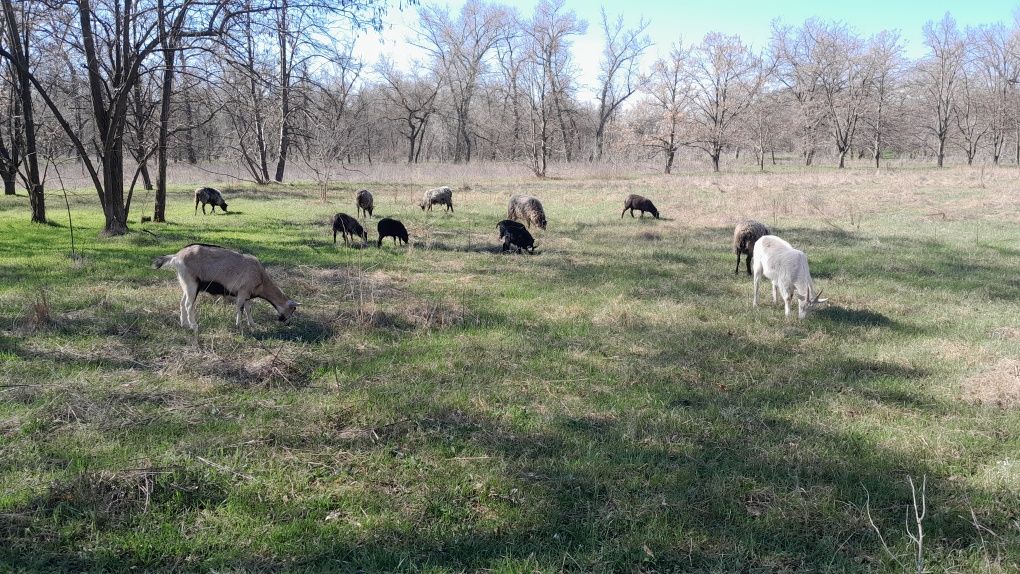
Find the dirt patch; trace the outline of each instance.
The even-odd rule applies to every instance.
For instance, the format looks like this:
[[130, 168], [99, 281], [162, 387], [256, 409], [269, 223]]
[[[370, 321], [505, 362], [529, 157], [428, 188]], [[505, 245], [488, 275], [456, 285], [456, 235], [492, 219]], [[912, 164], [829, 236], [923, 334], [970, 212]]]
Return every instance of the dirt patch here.
[[962, 389], [963, 397], [970, 402], [990, 406], [997, 406], [1001, 408], [1015, 408], [1020, 407], [1020, 360], [1014, 359], [1001, 359], [993, 365], [970, 377], [963, 382]]

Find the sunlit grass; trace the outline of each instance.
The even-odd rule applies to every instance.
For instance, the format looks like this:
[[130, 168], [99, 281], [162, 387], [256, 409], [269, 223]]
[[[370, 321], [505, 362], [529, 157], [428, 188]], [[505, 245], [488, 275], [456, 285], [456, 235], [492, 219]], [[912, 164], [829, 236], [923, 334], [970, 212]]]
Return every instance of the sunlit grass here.
[[[4, 567], [27, 570], [308, 571], [901, 571], [912, 568], [912, 547], [902, 524], [911, 497], [906, 477], [929, 479], [925, 550], [929, 571], [1009, 571], [1020, 557], [1017, 386], [1020, 268], [1014, 171], [866, 170], [594, 177], [584, 174], [538, 182], [507, 168], [488, 173], [461, 168], [446, 182], [432, 172], [393, 168], [403, 181], [377, 165], [361, 181], [335, 186], [324, 204], [311, 184], [260, 188], [224, 186], [231, 214], [196, 216], [188, 185], [173, 190], [166, 224], [137, 224], [126, 238], [99, 239], [100, 212], [87, 192], [75, 193], [72, 209], [78, 258], [72, 260], [66, 214], [52, 198], [49, 227], [28, 224], [24, 197], [0, 201], [0, 472]], [[225, 245], [259, 256], [289, 296], [304, 303], [292, 324], [278, 325], [264, 303], [254, 307], [258, 330], [242, 337], [233, 326], [233, 308], [206, 297], [200, 303], [198, 340], [177, 324], [178, 287], [171, 273], [149, 269], [151, 259], [197, 241]], [[750, 309], [750, 279], [733, 273], [732, 222], [746, 215], [760, 219], [809, 255], [813, 277], [834, 305], [803, 322], [783, 318], [781, 305]], [[534, 256], [499, 254], [495, 227], [512, 192], [541, 197], [550, 222]], [[367, 248], [334, 247], [328, 221], [337, 210], [354, 214], [353, 192], [363, 186], [377, 197]], [[411, 247], [374, 246], [375, 221], [388, 215], [403, 220], [411, 233]], [[455, 214], [423, 213], [413, 202], [435, 183], [454, 186]], [[652, 197], [665, 219], [619, 217], [628, 192]], [[885, 552], [863, 509], [869, 492], [871, 513], [900, 565]]]

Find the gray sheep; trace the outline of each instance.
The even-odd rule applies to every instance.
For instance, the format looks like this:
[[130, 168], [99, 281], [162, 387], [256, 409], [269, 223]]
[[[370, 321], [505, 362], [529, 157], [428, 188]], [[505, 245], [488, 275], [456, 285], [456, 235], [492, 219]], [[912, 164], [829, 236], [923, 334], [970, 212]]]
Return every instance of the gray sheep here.
[[206, 204], [212, 204], [211, 210], [214, 215], [216, 206], [219, 206], [225, 214], [227, 211], [227, 204], [224, 200], [220, 192], [214, 188], [208, 187], [202, 187], [195, 190], [195, 214], [197, 214], [199, 204], [201, 203], [203, 214], [206, 214]]
[[622, 218], [629, 208], [632, 219], [635, 209], [641, 212], [640, 218], [647, 212], [651, 213], [656, 219], [659, 219], [659, 213], [657, 209], [649, 199], [637, 194], [629, 194], [625, 200], [625, 205], [620, 217]]
[[752, 275], [752, 258], [755, 244], [760, 238], [771, 234], [768, 228], [763, 224], [757, 221], [749, 219], [745, 219], [739, 221], [736, 225], [733, 237], [733, 250], [737, 257], [735, 274], [739, 273], [739, 267], [741, 254], [745, 254], [745, 261], [748, 275]]
[[372, 193], [365, 189], [357, 191], [356, 198], [357, 213], [360, 218], [363, 214], [367, 217], [371, 217], [374, 209], [374, 199]]
[[508, 206], [507, 219], [515, 221], [524, 221], [528, 228], [533, 223], [543, 230], [546, 229], [547, 222], [542, 203], [535, 197], [524, 195], [511, 195]]
[[446, 185], [441, 187], [428, 190], [423, 194], [422, 201], [418, 204], [424, 212], [426, 208], [431, 212], [433, 204], [446, 205], [447, 211], [452, 212], [453, 208], [452, 196], [453, 190]]

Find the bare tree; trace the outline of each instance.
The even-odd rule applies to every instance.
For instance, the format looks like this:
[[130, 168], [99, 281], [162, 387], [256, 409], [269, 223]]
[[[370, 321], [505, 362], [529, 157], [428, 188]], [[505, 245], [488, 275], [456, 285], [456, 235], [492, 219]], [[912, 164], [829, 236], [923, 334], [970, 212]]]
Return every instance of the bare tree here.
[[[30, 11], [34, 4], [25, 2], [19, 3], [20, 11], [15, 9], [12, 0], [3, 0], [5, 43], [9, 50], [0, 47], [0, 54], [6, 59], [11, 71], [10, 77], [13, 90], [11, 99], [13, 112], [18, 112], [19, 119], [11, 116], [11, 147], [4, 155], [8, 168], [15, 167], [23, 160], [27, 167], [25, 181], [31, 203], [31, 221], [41, 223], [46, 223], [44, 188], [39, 167], [39, 156], [37, 148], [34, 106], [32, 95], [32, 78], [30, 61], [32, 33], [30, 20], [32, 15]], [[9, 183], [5, 177], [5, 193]], [[23, 156], [21, 150], [22, 141], [24, 148]]]
[[876, 168], [880, 167], [880, 162], [883, 151], [884, 139], [887, 133], [889, 121], [888, 116], [894, 93], [900, 87], [902, 74], [904, 67], [900, 38], [897, 32], [882, 31], [870, 39], [868, 49], [868, 56], [872, 70], [872, 88], [866, 102], [866, 109], [862, 119], [867, 128], [873, 160]]
[[388, 88], [383, 92], [386, 98], [397, 108], [399, 115], [388, 119], [401, 123], [401, 133], [408, 141], [407, 163], [414, 163], [418, 161], [426, 127], [432, 115], [436, 110], [436, 99], [440, 86], [438, 80], [429, 73], [423, 72], [421, 66], [414, 66], [411, 73], [405, 74], [396, 69], [390, 61], [384, 60], [379, 65], [378, 72]]
[[448, 90], [455, 123], [454, 163], [471, 161], [474, 131], [471, 121], [472, 104], [482, 78], [488, 68], [487, 57], [507, 31], [510, 19], [506, 9], [497, 5], [484, 3], [480, 0], [467, 0], [455, 20], [447, 9], [432, 5], [423, 6], [420, 10], [421, 27], [416, 44], [432, 56], [435, 74], [444, 79]]
[[708, 154], [712, 161], [714, 171], [719, 172], [722, 150], [730, 144], [735, 121], [754, 103], [771, 71], [761, 56], [754, 53], [735, 36], [728, 36], [713, 32], [706, 35], [702, 42], [695, 47], [692, 53], [692, 70], [694, 113], [694, 122], [697, 132], [693, 137], [694, 145]]
[[947, 12], [939, 22], [926, 22], [923, 29], [924, 41], [928, 53], [919, 63], [917, 69], [923, 100], [929, 106], [928, 117], [925, 128], [929, 134], [935, 138], [935, 150], [938, 167], [943, 167], [947, 141], [953, 126], [953, 107], [958, 94], [960, 80], [965, 59], [965, 46], [955, 21]]
[[626, 30], [622, 14], [611, 23], [603, 6], [601, 12], [601, 20], [605, 43], [600, 64], [598, 99], [595, 134], [595, 146], [591, 159], [602, 159], [604, 151], [605, 131], [611, 120], [617, 113], [621, 105], [638, 90], [640, 75], [640, 58], [653, 43], [645, 33], [650, 22], [642, 18], [636, 27]]
[[655, 120], [648, 135], [652, 142], [652, 146], [661, 151], [665, 158], [665, 174], [671, 174], [676, 155], [680, 148], [688, 143], [681, 135], [684, 120], [690, 115], [692, 96], [689, 66], [690, 51], [678, 42], [672, 48], [667, 58], [661, 58], [654, 63], [651, 74], [643, 83], [643, 90], [651, 99], [655, 113]]

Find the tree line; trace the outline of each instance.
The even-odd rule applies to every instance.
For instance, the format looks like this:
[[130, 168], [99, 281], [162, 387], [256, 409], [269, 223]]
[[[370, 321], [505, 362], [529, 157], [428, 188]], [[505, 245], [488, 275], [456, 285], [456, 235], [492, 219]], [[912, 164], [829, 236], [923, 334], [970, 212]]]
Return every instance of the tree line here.
[[[666, 173], [700, 155], [717, 172], [727, 163], [752, 158], [760, 170], [780, 157], [810, 165], [828, 161], [842, 169], [850, 158], [880, 165], [885, 158], [913, 158], [943, 166], [949, 156], [968, 162], [1020, 163], [1020, 40], [1017, 27], [999, 23], [961, 29], [949, 13], [923, 27], [924, 55], [910, 59], [896, 30], [865, 37], [843, 22], [812, 19], [796, 24], [773, 22], [768, 45], [754, 48], [735, 36], [712, 32], [690, 42], [678, 39], [663, 57], [644, 65], [651, 46], [645, 19], [629, 22], [603, 8], [596, 22], [583, 21], [563, 0], [541, 0], [530, 14], [506, 4], [469, 0], [455, 12], [435, 4], [398, 6], [415, 12], [412, 66], [358, 61], [352, 46], [362, 29], [382, 26], [388, 14], [385, 1], [361, 0], [2, 0], [0, 169], [5, 195], [27, 189], [33, 221], [46, 221], [45, 186], [59, 166], [70, 163], [89, 177], [104, 213], [106, 234], [124, 234], [136, 188], [155, 189], [154, 221], [165, 220], [167, 169], [173, 162], [240, 167], [246, 180], [261, 184], [285, 181], [293, 163], [314, 174], [323, 188], [349, 164], [380, 162], [518, 162], [542, 178], [559, 162], [656, 161]], [[596, 86], [582, 86], [572, 43], [595, 26], [603, 43]]]

